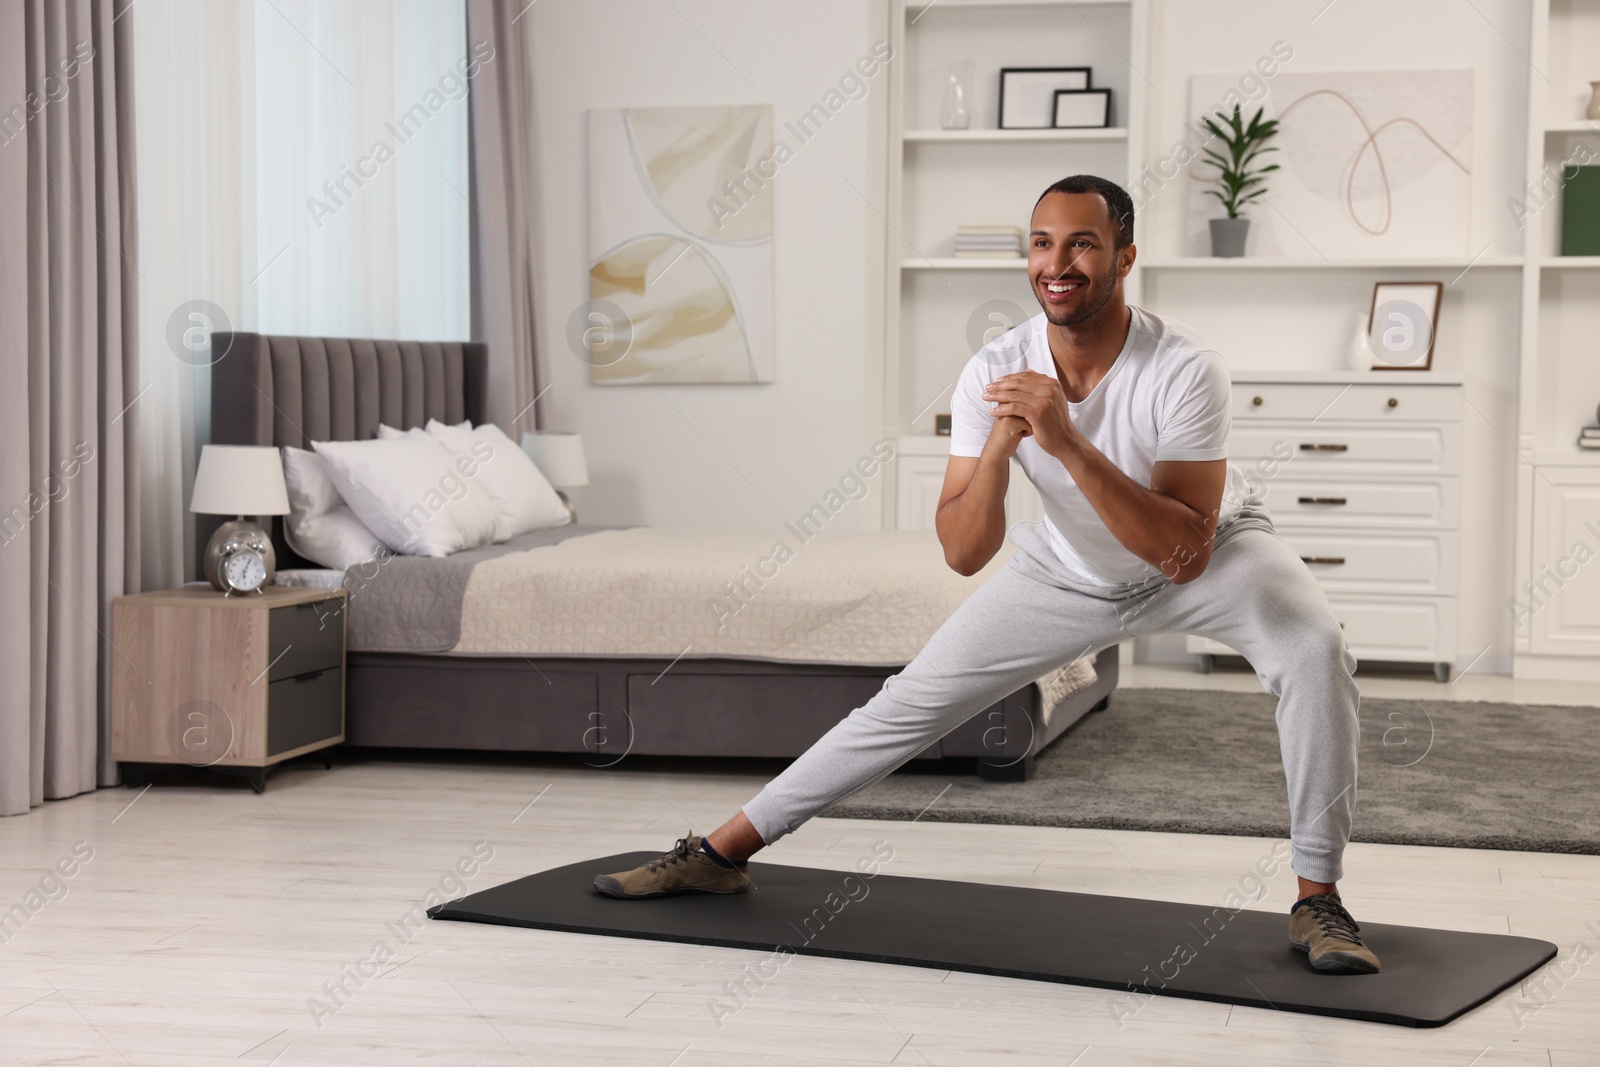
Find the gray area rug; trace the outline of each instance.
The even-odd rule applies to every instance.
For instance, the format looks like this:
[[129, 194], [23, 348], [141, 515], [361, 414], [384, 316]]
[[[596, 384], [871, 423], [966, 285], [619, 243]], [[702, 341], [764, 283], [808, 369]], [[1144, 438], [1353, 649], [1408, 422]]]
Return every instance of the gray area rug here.
[[[1024, 783], [991, 783], [938, 766], [918, 768], [915, 763], [821, 812], [836, 817], [1011, 824], [1277, 837], [1288, 836], [1287, 793], [1273, 716], [1277, 699], [1267, 694], [1167, 689], [1117, 689], [1107, 710], [1088, 715], [1038, 756], [1034, 777]], [[1362, 699], [1361, 759], [1353, 841], [1600, 854], [1600, 708], [1476, 702]], [[929, 806], [948, 781], [952, 787]]]

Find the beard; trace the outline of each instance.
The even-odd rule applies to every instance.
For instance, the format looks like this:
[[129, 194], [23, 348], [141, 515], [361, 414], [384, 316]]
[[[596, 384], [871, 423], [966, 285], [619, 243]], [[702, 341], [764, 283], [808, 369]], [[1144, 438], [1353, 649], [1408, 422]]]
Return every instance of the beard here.
[[1117, 268], [1114, 258], [1111, 267], [1099, 278], [1087, 278], [1087, 291], [1074, 309], [1054, 308], [1037, 295], [1049, 323], [1059, 328], [1074, 328], [1093, 318], [1109, 303], [1115, 293]]

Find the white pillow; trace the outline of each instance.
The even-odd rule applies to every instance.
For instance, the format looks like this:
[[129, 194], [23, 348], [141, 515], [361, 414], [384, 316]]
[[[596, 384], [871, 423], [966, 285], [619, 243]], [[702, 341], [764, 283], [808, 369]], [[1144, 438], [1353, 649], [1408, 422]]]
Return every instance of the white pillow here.
[[312, 442], [317, 454], [326, 461], [337, 486], [356, 517], [396, 553], [418, 556], [442, 556], [490, 542], [496, 533], [497, 513], [487, 494], [474, 486], [447, 449], [424, 431], [415, 428], [398, 438], [357, 441]]
[[473, 463], [477, 469], [468, 476], [481, 485], [495, 506], [498, 516], [496, 541], [502, 541], [528, 531], [567, 524], [572, 520], [568, 508], [533, 461], [494, 424], [484, 423], [471, 431], [429, 420], [426, 431], [438, 439], [460, 463]]
[[343, 570], [387, 552], [384, 545], [367, 529], [346, 504], [323, 460], [313, 452], [285, 445], [283, 452], [285, 482], [291, 510], [285, 521], [285, 539], [297, 554], [324, 567]]
[[[382, 440], [400, 437], [409, 431], [401, 430], [386, 424], [380, 423], [376, 432], [376, 438]], [[465, 420], [456, 424], [450, 424], [448, 428], [462, 430], [471, 430], [470, 420]], [[429, 419], [429, 426], [435, 424], [439, 420]]]

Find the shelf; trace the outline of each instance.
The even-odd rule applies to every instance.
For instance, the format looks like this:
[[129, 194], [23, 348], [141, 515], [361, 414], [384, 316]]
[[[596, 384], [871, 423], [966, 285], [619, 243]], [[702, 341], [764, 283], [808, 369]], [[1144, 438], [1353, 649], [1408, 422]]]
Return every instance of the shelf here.
[[1114, 142], [1127, 140], [1128, 130], [1122, 127], [1050, 129], [988, 129], [946, 130], [920, 129], [903, 131], [902, 137], [905, 143], [1019, 143], [1046, 142]]
[[1464, 384], [1465, 378], [1462, 374], [1437, 371], [1362, 371], [1343, 369], [1315, 370], [1257, 370], [1230, 368], [1230, 379], [1236, 385], [1247, 383], [1376, 384], [1438, 385], [1457, 386]]
[[1547, 446], [1534, 448], [1532, 459], [1536, 466], [1560, 466], [1579, 467], [1600, 466], [1600, 450], [1584, 449], [1572, 445], [1564, 447]]
[[927, 3], [908, 2], [905, 6], [906, 15], [918, 17], [929, 11], [951, 11], [964, 9], [1017, 8], [1070, 8], [1090, 6], [1129, 6], [1132, 0], [931, 0]]
[[1418, 270], [1463, 270], [1470, 266], [1474, 268], [1513, 268], [1522, 266], [1523, 257], [1514, 255], [1484, 255], [1474, 259], [1470, 257], [1432, 257], [1409, 259], [1383, 257], [1365, 258], [1288, 258], [1254, 257], [1221, 258], [1215, 257], [1179, 257], [1155, 260], [1136, 260], [1136, 264], [1152, 270], [1276, 270], [1287, 269]]
[[1012, 259], [993, 259], [942, 257], [907, 259], [902, 261], [901, 266], [902, 270], [1024, 270], [1028, 262], [1026, 257], [1019, 256]]
[[1546, 124], [1545, 129], [1546, 134], [1560, 134], [1593, 132], [1600, 133], [1600, 120], [1577, 119], [1558, 122], [1551, 122]]
[[1593, 269], [1600, 268], [1600, 256], [1553, 256], [1544, 258], [1539, 262], [1544, 269]]

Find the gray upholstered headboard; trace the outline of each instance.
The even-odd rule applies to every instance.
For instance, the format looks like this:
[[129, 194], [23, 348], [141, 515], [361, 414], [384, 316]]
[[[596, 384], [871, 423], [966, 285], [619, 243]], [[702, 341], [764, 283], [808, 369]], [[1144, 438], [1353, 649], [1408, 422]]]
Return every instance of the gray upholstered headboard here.
[[[217, 333], [212, 336], [210, 443], [308, 447], [311, 440], [356, 440], [374, 437], [380, 422], [402, 429], [423, 425], [432, 417], [451, 424], [468, 418], [475, 424], [488, 420], [488, 357], [486, 344], [475, 342], [424, 342], [271, 336], [249, 333]], [[281, 519], [273, 518], [270, 527], [279, 567], [313, 566], [293, 553], [283, 538]], [[196, 554], [201, 556], [213, 530], [228, 517], [196, 516]]]

